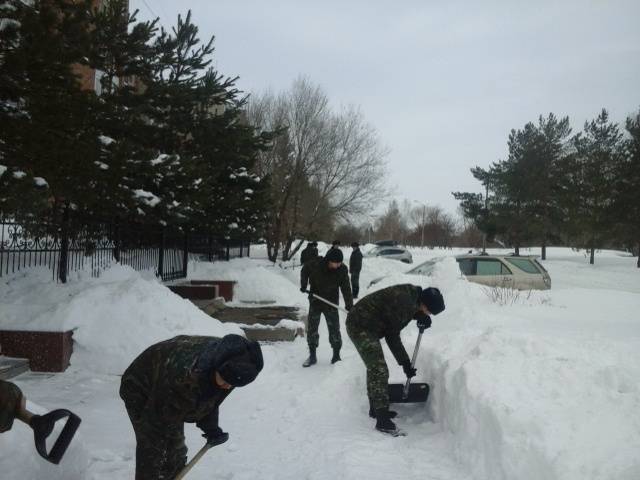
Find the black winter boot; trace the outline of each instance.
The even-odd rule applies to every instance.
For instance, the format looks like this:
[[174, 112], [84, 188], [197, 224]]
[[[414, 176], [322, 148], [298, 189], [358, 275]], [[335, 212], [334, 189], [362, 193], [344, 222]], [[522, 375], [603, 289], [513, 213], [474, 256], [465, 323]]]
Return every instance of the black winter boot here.
[[[370, 399], [369, 402], [370, 406], [369, 413], [370, 418], [376, 418], [376, 410], [371, 401]], [[397, 416], [397, 412], [395, 411], [388, 410], [389, 418], [394, 418]]]
[[387, 408], [376, 409], [376, 424], [375, 428], [379, 431], [393, 436], [397, 436], [402, 435], [402, 433], [391, 419], [390, 413]]
[[339, 361], [341, 361], [340, 354], [340, 349], [339, 347], [337, 348], [333, 348], [333, 355], [331, 361], [332, 364], [334, 364]]
[[310, 354], [308, 358], [305, 361], [302, 366], [305, 367], [309, 367], [317, 363], [316, 352], [316, 347], [309, 347]]

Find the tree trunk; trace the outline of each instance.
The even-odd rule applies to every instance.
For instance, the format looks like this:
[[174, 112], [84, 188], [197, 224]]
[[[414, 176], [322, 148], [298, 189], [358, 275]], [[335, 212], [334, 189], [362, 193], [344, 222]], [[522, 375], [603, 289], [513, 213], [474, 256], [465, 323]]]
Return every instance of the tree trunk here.
[[594, 265], [595, 249], [596, 248], [592, 245], [590, 249], [590, 264], [593, 265]]
[[546, 241], [543, 241], [542, 245], [541, 260], [546, 260]]
[[520, 254], [520, 249], [519, 245], [516, 245], [515, 248], [515, 256], [519, 256]]
[[640, 241], [638, 244], [638, 255], [637, 268], [640, 268]]

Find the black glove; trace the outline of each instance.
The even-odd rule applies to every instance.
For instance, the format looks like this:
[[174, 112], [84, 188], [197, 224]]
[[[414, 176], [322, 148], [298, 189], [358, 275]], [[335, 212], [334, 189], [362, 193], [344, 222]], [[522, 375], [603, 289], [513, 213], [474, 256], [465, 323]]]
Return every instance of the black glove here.
[[402, 363], [402, 367], [404, 372], [407, 377], [407, 378], [411, 378], [415, 376], [417, 369], [412, 367], [410, 362]]
[[215, 429], [203, 432], [203, 437], [207, 438], [207, 443], [212, 446], [219, 445], [226, 442], [229, 438], [229, 433], [223, 432], [221, 428], [218, 427]]
[[300, 287], [300, 291], [303, 293], [308, 293], [307, 289], [305, 288], [307, 287]]
[[429, 315], [422, 313], [424, 312], [419, 312], [416, 316], [417, 323], [418, 329], [422, 330], [430, 328], [432, 323]]

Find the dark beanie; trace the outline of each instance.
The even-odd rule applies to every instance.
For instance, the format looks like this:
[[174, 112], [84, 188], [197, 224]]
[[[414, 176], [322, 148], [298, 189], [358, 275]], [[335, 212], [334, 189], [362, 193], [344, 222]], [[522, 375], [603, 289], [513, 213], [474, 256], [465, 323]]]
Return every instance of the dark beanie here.
[[440, 313], [445, 310], [445, 306], [443, 297], [439, 289], [433, 287], [429, 287], [421, 291], [420, 300], [426, 306], [430, 313], [436, 315]]
[[353, 242], [351, 245], [352, 248], [356, 248], [360, 246], [359, 245], [358, 242]]
[[336, 248], [333, 248], [329, 250], [325, 256], [325, 259], [330, 262], [334, 262], [339, 263], [343, 262], [343, 254], [341, 250]]
[[247, 340], [237, 335], [232, 334], [224, 337], [221, 343], [225, 343], [225, 339], [236, 341], [236, 338], [241, 339], [243, 344], [241, 348], [228, 351], [222, 363], [217, 369], [218, 372], [226, 382], [235, 387], [244, 386], [252, 382], [263, 368], [264, 364], [261, 348], [258, 342]]

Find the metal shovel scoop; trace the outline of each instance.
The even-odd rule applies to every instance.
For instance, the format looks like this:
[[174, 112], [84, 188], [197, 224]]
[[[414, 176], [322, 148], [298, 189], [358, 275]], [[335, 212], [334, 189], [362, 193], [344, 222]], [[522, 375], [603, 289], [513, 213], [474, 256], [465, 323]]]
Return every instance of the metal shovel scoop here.
[[[23, 408], [17, 417], [22, 421], [30, 426], [34, 432], [35, 446], [38, 453], [46, 460], [54, 464], [59, 464], [74, 436], [81, 422], [80, 418], [69, 410], [63, 409], [58, 409], [50, 412], [44, 415], [36, 415]], [[55, 442], [48, 453], [47, 451], [46, 441], [53, 432], [56, 422], [65, 418], [67, 419], [63, 428]]]
[[[406, 384], [388, 384], [388, 394], [390, 403], [422, 403], [427, 401], [430, 389], [429, 385], [426, 383], [411, 383], [411, 379], [407, 378]], [[419, 333], [411, 361], [411, 367], [414, 368], [422, 336], [425, 329], [424, 327], [419, 327]]]

